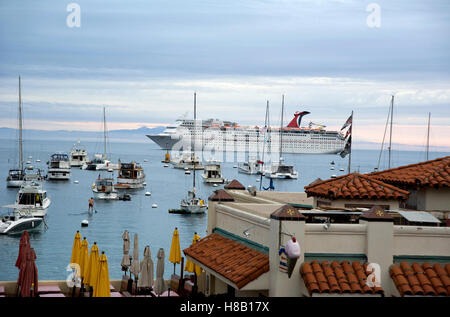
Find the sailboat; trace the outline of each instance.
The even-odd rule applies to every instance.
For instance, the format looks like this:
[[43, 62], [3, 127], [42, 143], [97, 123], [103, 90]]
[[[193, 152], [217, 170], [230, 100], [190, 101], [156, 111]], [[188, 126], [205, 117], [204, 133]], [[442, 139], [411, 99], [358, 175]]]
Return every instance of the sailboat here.
[[392, 136], [393, 120], [394, 100], [394, 95], [392, 95], [391, 98], [391, 103], [390, 105], [386, 123], [382, 142], [378, 160], [377, 167], [373, 169], [376, 171], [379, 170], [380, 166], [381, 158], [384, 146], [385, 136], [386, 138], [386, 133], [389, 121], [390, 119], [390, 131], [389, 136], [388, 157], [388, 169], [390, 169], [391, 165], [391, 161], [392, 141]]
[[9, 170], [8, 176], [6, 182], [7, 180], [7, 187], [12, 187], [19, 188], [25, 181], [25, 175], [23, 158], [22, 135], [22, 127], [23, 123], [22, 114], [21, 86], [21, 79], [19, 75], [19, 97], [18, 116], [19, 136], [18, 140], [19, 154], [19, 164], [18, 168], [14, 168]]
[[89, 170], [104, 170], [119, 169], [119, 168], [118, 164], [112, 164], [110, 160], [107, 159], [107, 135], [106, 120], [105, 107], [103, 107], [103, 137], [104, 149], [103, 154], [98, 153], [94, 155], [92, 160], [88, 162], [84, 162], [82, 166], [82, 169]]
[[[203, 213], [207, 210], [207, 206], [202, 199], [196, 196], [196, 187], [195, 178], [196, 172], [195, 163], [195, 159], [192, 159], [194, 165], [192, 171], [193, 169], [193, 186], [192, 190], [188, 191], [188, 197], [182, 200], [180, 204], [180, 209], [187, 213], [194, 214], [198, 214]], [[194, 93], [194, 123], [196, 119], [196, 93]], [[195, 138], [196, 137], [192, 138], [193, 142], [192, 153], [192, 158], [194, 158], [195, 154]]]
[[238, 164], [238, 172], [251, 175], [257, 174], [264, 175], [264, 156], [266, 144], [267, 140], [268, 141], [267, 137], [269, 134], [268, 124], [269, 112], [269, 101], [267, 101], [265, 120], [265, 125], [262, 132], [263, 132], [264, 138], [262, 153], [262, 159], [259, 159], [255, 156], [249, 155], [248, 160], [242, 163]]
[[284, 94], [282, 98], [281, 121], [279, 134], [280, 138], [280, 145], [279, 149], [280, 155], [278, 163], [274, 163], [267, 169], [265, 173], [265, 177], [271, 178], [282, 179], [298, 179], [298, 172], [293, 169], [295, 168], [291, 165], [286, 165], [282, 156], [282, 140], [283, 124], [284, 102]]

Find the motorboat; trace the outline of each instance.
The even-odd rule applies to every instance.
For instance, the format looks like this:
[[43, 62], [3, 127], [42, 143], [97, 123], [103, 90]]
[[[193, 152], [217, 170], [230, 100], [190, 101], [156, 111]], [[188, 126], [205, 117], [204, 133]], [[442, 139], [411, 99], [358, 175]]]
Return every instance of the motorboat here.
[[106, 159], [104, 155], [102, 154], [94, 154], [94, 155], [92, 160], [88, 162], [84, 162], [82, 165], [82, 169], [85, 170], [107, 170], [110, 163], [110, 161]]
[[24, 170], [23, 147], [22, 130], [23, 123], [22, 114], [21, 86], [21, 79], [19, 75], [19, 94], [18, 117], [18, 147], [19, 161], [18, 167], [9, 170], [8, 176], [6, 180], [7, 182], [7, 187], [19, 188], [25, 181], [24, 178], [25, 175]]
[[185, 168], [192, 170], [192, 169], [199, 170], [203, 170], [204, 168], [200, 161], [200, 158], [192, 153], [185, 153], [180, 157], [176, 157], [171, 160], [171, 162], [174, 168], [181, 169], [187, 169]]
[[94, 194], [94, 199], [101, 200], [117, 200], [119, 199], [119, 195], [117, 191], [114, 187], [112, 178], [102, 178], [101, 179], [100, 174], [98, 178], [92, 186], [93, 196]]
[[47, 178], [50, 180], [69, 180], [71, 175], [70, 162], [69, 156], [66, 153], [58, 152], [52, 155], [50, 160], [48, 164], [48, 169]]
[[133, 161], [130, 163], [123, 163], [119, 161], [119, 170], [117, 179], [117, 183], [113, 186], [117, 189], [134, 189], [143, 188], [145, 183], [145, 174], [143, 168], [137, 163]]
[[249, 160], [245, 162], [238, 164], [238, 172], [246, 174], [254, 175], [255, 174], [261, 174], [263, 171], [263, 162], [255, 159], [249, 158]]
[[47, 211], [51, 203], [50, 199], [47, 195], [47, 191], [43, 188], [41, 184], [35, 181], [26, 181], [21, 187], [17, 195], [15, 204], [3, 206], [5, 208], [10, 208], [15, 210], [13, 211], [22, 214], [26, 214], [33, 217], [39, 217], [43, 218], [47, 213]]
[[224, 178], [222, 177], [221, 168], [220, 164], [215, 163], [211, 163], [204, 166], [204, 173], [201, 175], [205, 183], [214, 184], [220, 184], [224, 183]]
[[84, 145], [81, 144], [79, 140], [77, 140], [79, 141], [75, 144], [73, 146], [70, 153], [70, 166], [73, 167], [81, 167], [84, 163], [89, 161], [87, 151]]
[[271, 164], [270, 169], [266, 170], [264, 176], [268, 178], [283, 179], [297, 179], [298, 177], [298, 172], [293, 169], [295, 168], [291, 165], [285, 165], [283, 160], [284, 159], [280, 158], [280, 162]]
[[45, 176], [41, 174], [41, 170], [38, 168], [34, 168], [36, 167], [30, 169], [26, 169], [24, 178], [26, 182], [27, 181], [31, 181], [40, 182], [44, 180], [45, 178]]
[[24, 231], [28, 231], [30, 232], [38, 230], [41, 228], [42, 223], [44, 223], [44, 218], [40, 217], [26, 216], [20, 216], [16, 213], [15, 215], [11, 216], [4, 216], [0, 218], [0, 234], [18, 234]]
[[8, 173], [8, 176], [6, 180], [7, 182], [7, 187], [18, 188], [23, 184], [25, 180], [24, 179], [25, 173], [23, 169], [10, 169]]

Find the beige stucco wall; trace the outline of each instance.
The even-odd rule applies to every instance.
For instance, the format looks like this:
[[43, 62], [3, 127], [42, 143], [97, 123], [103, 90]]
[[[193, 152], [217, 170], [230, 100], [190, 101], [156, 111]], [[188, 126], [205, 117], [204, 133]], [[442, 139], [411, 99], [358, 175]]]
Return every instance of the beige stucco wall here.
[[329, 207], [342, 208], [346, 208], [345, 204], [350, 204], [355, 205], [353, 204], [370, 205], [370, 206], [377, 205], [383, 206], [385, 205], [389, 205], [389, 209], [399, 209], [400, 203], [398, 200], [380, 200], [358, 199], [337, 199], [333, 200], [325, 198], [319, 197], [314, 197], [314, 207], [318, 207], [318, 202], [320, 201], [327, 202], [331, 204]]
[[450, 256], [450, 227], [431, 227], [409, 226], [394, 226], [394, 230], [393, 249], [394, 255], [413, 255], [436, 256]]
[[425, 210], [430, 211], [434, 210], [445, 211], [450, 211], [450, 188], [438, 188], [440, 189], [432, 188], [428, 188], [423, 192], [425, 192], [424, 197], [424, 208], [417, 208], [420, 210]]
[[308, 253], [336, 253], [359, 254], [364, 254], [366, 251], [366, 225], [358, 224], [331, 224], [327, 230], [324, 228], [324, 224], [306, 224], [305, 229], [305, 242], [303, 246], [303, 252]]

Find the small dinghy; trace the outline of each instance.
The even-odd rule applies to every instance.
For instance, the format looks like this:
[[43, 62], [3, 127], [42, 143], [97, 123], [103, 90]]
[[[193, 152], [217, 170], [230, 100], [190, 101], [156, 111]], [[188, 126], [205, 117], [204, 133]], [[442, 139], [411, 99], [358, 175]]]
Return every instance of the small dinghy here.
[[81, 224], [82, 227], [87, 227], [89, 223], [88, 220], [87, 221], [86, 219], [82, 221]]
[[147, 192], [146, 191], [145, 196], [151, 196], [151, 193], [149, 192]]
[[74, 184], [78, 184], [79, 182], [80, 181], [76, 180], [75, 179]]
[[158, 207], [157, 204], [152, 204], [152, 208], [157, 208]]

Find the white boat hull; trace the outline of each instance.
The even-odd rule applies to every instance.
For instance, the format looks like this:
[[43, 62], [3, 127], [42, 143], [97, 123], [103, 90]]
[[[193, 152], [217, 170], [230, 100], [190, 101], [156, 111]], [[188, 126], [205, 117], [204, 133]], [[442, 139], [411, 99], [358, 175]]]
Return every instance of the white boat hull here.
[[188, 213], [194, 214], [198, 214], [205, 213], [207, 209], [207, 207], [206, 205], [202, 206], [198, 205], [183, 205], [183, 204], [180, 206], [182, 210], [186, 211]]
[[70, 180], [71, 174], [71, 173], [70, 169], [49, 169], [47, 174], [47, 178], [50, 180]]
[[12, 220], [6, 221], [1, 220], [0, 225], [0, 234], [16, 234], [20, 233], [24, 231], [32, 231], [39, 230], [44, 220], [43, 218], [32, 217], [30, 218], [24, 217], [26, 218], [21, 218], [17, 220], [11, 221]]
[[298, 179], [298, 175], [297, 173], [293, 174], [287, 173], [274, 173], [266, 172], [264, 175], [265, 177], [275, 179]]
[[145, 178], [135, 179], [129, 179], [121, 178], [117, 178], [117, 183], [115, 186], [115, 188], [119, 189], [123, 188], [124, 189], [138, 189], [143, 188], [145, 187], [144, 182], [145, 184]]
[[101, 192], [93, 191], [94, 199], [101, 200], [115, 200], [119, 199], [119, 196], [117, 192]]
[[7, 187], [12, 188], [20, 188], [25, 181], [23, 180], [7, 180]]

